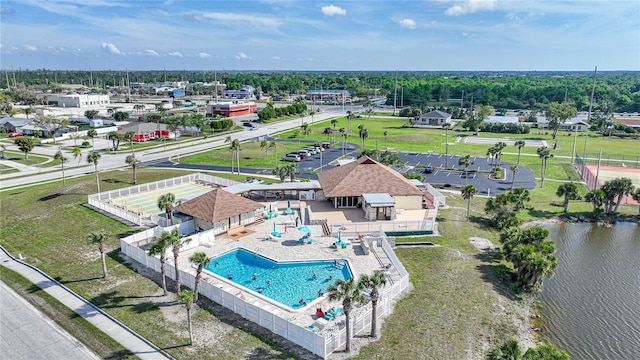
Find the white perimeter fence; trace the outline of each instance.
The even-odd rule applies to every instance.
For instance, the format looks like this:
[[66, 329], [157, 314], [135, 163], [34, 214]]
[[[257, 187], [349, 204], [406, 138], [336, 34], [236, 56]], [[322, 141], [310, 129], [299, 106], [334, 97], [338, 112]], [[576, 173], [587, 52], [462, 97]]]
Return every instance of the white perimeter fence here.
[[[204, 296], [249, 320], [325, 359], [332, 353], [341, 348], [346, 342], [346, 327], [337, 325], [319, 332], [301, 325], [294, 324], [287, 319], [263, 309], [259, 305], [243, 300], [234, 294], [232, 288], [227, 288], [221, 282], [215, 285], [203, 280], [200, 284], [199, 293]], [[378, 322], [392, 313], [395, 302], [409, 285], [409, 275], [387, 241], [384, 231], [380, 230], [382, 249], [401, 277], [382, 289], [377, 308]], [[136, 245], [150, 238], [159, 236], [162, 231], [169, 231], [175, 227], [179, 229], [180, 233], [188, 234], [193, 224], [186, 222], [169, 228], [162, 228], [158, 227], [121, 239], [121, 249], [124, 254], [159, 273], [161, 264], [159, 258], [148, 256], [146, 252]], [[354, 335], [364, 331], [370, 331], [372, 306], [369, 302], [359, 307], [355, 307], [351, 313], [351, 328]], [[207, 243], [211, 244], [214, 240], [212, 230], [210, 235], [205, 235], [209, 232], [203, 232], [192, 236], [201, 235], [187, 245], [189, 249]], [[195, 275], [181, 270], [180, 274], [181, 284], [192, 289], [195, 287]], [[171, 255], [165, 263], [166, 276], [175, 280], [175, 269]], [[173, 250], [169, 249], [166, 254], [171, 254]]]
[[96, 208], [109, 213], [130, 222], [141, 226], [147, 224], [156, 224], [158, 216], [154, 214], [145, 214], [135, 210], [112, 203], [111, 200], [119, 198], [156, 190], [162, 189], [178, 185], [192, 183], [196, 181], [201, 181], [226, 187], [232, 185], [239, 184], [239, 182], [232, 180], [200, 173], [196, 173], [183, 176], [114, 190], [90, 195], [88, 197], [88, 204]]

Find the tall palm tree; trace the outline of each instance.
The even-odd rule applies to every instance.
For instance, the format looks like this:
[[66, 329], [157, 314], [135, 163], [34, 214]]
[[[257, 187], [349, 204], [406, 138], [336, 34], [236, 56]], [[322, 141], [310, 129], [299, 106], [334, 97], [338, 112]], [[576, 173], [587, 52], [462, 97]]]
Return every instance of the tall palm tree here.
[[132, 167], [133, 177], [133, 184], [136, 185], [137, 183], [137, 168], [140, 161], [136, 159], [135, 155], [131, 154], [126, 157], [125, 162]]
[[596, 190], [589, 191], [585, 196], [585, 201], [590, 202], [593, 206], [593, 213], [597, 218], [597, 216], [600, 211], [605, 199], [605, 194], [603, 190], [599, 189], [594, 189]]
[[60, 160], [61, 164], [63, 181], [63, 186], [67, 185], [66, 184], [65, 178], [65, 174], [64, 163], [68, 161], [68, 158], [64, 156], [61, 150], [57, 151], [53, 159]]
[[111, 233], [103, 229], [99, 230], [99, 231], [90, 233], [87, 238], [90, 243], [99, 245], [98, 249], [100, 253], [102, 263], [103, 277], [105, 280], [108, 276], [105, 256], [106, 248], [104, 244], [111, 236]]
[[563, 212], [567, 213], [568, 211], [569, 200], [579, 200], [581, 197], [579, 193], [578, 186], [574, 183], [562, 183], [558, 188], [556, 194], [559, 197], [564, 197]]
[[519, 171], [519, 166], [517, 165], [512, 165], [510, 168], [510, 169], [513, 173], [511, 186], [511, 190], [515, 189], [514, 188], [515, 183], [516, 175]]
[[518, 149], [517, 165], [519, 165], [521, 152], [522, 146], [523, 148], [526, 144], [527, 143], [523, 140], [518, 140], [514, 142], [514, 147], [515, 145]]
[[351, 338], [351, 330], [350, 319], [352, 307], [354, 302], [364, 302], [365, 300], [362, 294], [362, 287], [358, 281], [357, 283], [353, 277], [348, 280], [344, 280], [338, 279], [335, 284], [328, 287], [328, 296], [329, 300], [335, 300], [342, 301], [342, 305], [346, 318], [346, 350], [347, 354], [350, 350]]
[[82, 157], [82, 153], [80, 148], [78, 147], [74, 147], [72, 150], [72, 154], [74, 158], [78, 158], [78, 165], [79, 167]]
[[175, 195], [172, 193], [168, 193], [163, 195], [162, 195], [158, 198], [158, 202], [157, 204], [159, 209], [164, 210], [166, 215], [167, 221], [168, 226], [170, 221], [171, 225], [173, 221], [172, 222], [173, 214], [172, 216], [174, 201], [175, 203]]
[[499, 142], [495, 144], [497, 160], [498, 160], [498, 165], [502, 164], [501, 163], [501, 159], [502, 151], [507, 147], [506, 143], [502, 142]]
[[469, 222], [470, 216], [470, 202], [471, 200], [478, 192], [477, 188], [472, 184], [466, 184], [461, 190], [461, 192], [463, 199], [467, 200], [468, 203], [467, 208], [467, 212], [466, 221]]
[[87, 131], [87, 136], [91, 139], [92, 143], [92, 148], [95, 148], [94, 138], [98, 136], [97, 130], [96, 130], [92, 128]]
[[195, 279], [194, 292], [194, 302], [198, 301], [200, 283], [202, 275], [202, 272], [204, 268], [210, 265], [211, 261], [209, 257], [203, 252], [196, 252], [188, 259], [195, 265], [197, 265], [197, 270]]
[[147, 252], [149, 256], [154, 256], [159, 255], [161, 266], [161, 274], [163, 294], [165, 297], [168, 293], [166, 283], [166, 269], [165, 265], [166, 259], [166, 253], [171, 243], [166, 239], [171, 236], [169, 232], [163, 231], [156, 242], [150, 246]]
[[362, 288], [371, 290], [370, 294], [372, 305], [372, 312], [371, 331], [370, 336], [374, 338], [377, 337], [377, 305], [380, 298], [379, 288], [386, 286], [386, 277], [384, 273], [380, 271], [374, 271], [373, 275], [369, 276], [366, 274], [362, 275], [359, 281], [359, 284]]
[[323, 131], [323, 133], [322, 134], [327, 136], [327, 140], [330, 141], [333, 133], [333, 131], [330, 127], [326, 127]]
[[96, 179], [97, 183], [97, 188], [99, 194], [100, 192], [100, 185], [98, 171], [98, 163], [101, 157], [101, 154], [96, 151], [92, 151], [88, 154], [87, 161], [90, 164], [94, 164], [95, 170]]
[[265, 160], [268, 160], [268, 154], [269, 144], [267, 140], [265, 139], [263, 139], [260, 143], [260, 148], [265, 150]]
[[490, 160], [490, 165], [493, 166], [494, 164], [494, 160], [497, 156], [498, 150], [495, 146], [493, 146], [489, 148], [486, 153], [487, 157], [489, 157], [491, 161]]
[[231, 149], [235, 151], [236, 157], [236, 163], [237, 173], [239, 176], [240, 172], [240, 158], [241, 144], [239, 140], [238, 139], [234, 139], [231, 144]]
[[544, 146], [537, 149], [537, 151], [538, 155], [541, 160], [541, 189], [543, 186], [545, 177], [546, 169], [547, 162], [549, 158], [553, 157], [553, 154], [551, 154], [551, 150], [546, 146]]
[[167, 239], [172, 247], [172, 251], [174, 256], [175, 278], [176, 284], [176, 292], [180, 292], [180, 273], [178, 265], [178, 262], [180, 250], [181, 247], [191, 242], [192, 238], [181, 237], [177, 228], [175, 228], [170, 232], [170, 235]]
[[276, 166], [273, 170], [273, 175], [278, 176], [280, 179], [282, 183], [284, 183], [287, 175], [287, 167], [285, 166]]
[[189, 345], [192, 346], [193, 344], [193, 337], [191, 317], [191, 311], [194, 300], [194, 291], [188, 290], [182, 290], [177, 295], [177, 301], [182, 304], [184, 304], [187, 312], [188, 326], [189, 335], [190, 339]]
[[389, 131], [384, 131], [384, 134], [383, 132], [384, 139], [385, 149], [387, 149], [388, 132]]
[[129, 143], [132, 155], [134, 155], [134, 146], [135, 132], [133, 131], [129, 131], [125, 133], [123, 139]]
[[329, 122], [332, 124], [333, 128], [332, 134], [333, 136], [333, 141], [335, 144], [335, 135], [336, 125], [338, 124], [338, 120], [337, 119], [333, 119]]
[[458, 162], [458, 165], [463, 166], [464, 166], [465, 170], [465, 184], [467, 184], [468, 180], [468, 168], [475, 163], [474, 162], [473, 159], [472, 161], [470, 155], [466, 155], [462, 157], [461, 157]]
[[234, 172], [234, 157], [235, 159], [233, 145], [233, 138], [232, 140], [231, 136], [227, 136], [225, 139], [224, 143], [226, 144], [226, 143], [230, 144], [231, 158], [231, 169], [232, 175]]

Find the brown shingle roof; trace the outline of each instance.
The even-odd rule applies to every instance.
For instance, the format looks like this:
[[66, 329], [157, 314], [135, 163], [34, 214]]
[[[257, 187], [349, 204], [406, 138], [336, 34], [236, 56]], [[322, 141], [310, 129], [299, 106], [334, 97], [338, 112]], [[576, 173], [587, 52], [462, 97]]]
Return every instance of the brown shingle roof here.
[[356, 161], [330, 170], [319, 174], [318, 179], [326, 197], [360, 196], [364, 193], [387, 193], [393, 196], [422, 195], [422, 191], [415, 186], [407, 179], [396, 171], [375, 161], [367, 156], [364, 156]]
[[262, 208], [262, 204], [240, 196], [232, 194], [221, 189], [216, 189], [185, 202], [175, 208], [179, 212], [213, 223], [257, 209]]

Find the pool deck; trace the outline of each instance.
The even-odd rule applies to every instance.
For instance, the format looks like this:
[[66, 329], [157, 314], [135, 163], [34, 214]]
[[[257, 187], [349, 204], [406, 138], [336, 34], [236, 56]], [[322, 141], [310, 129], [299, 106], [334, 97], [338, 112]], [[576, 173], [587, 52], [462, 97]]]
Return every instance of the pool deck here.
[[[212, 257], [235, 248], [241, 247], [278, 261], [323, 260], [347, 260], [356, 279], [363, 274], [372, 274], [374, 270], [382, 270], [381, 265], [390, 263], [385, 253], [380, 248], [374, 249], [367, 255], [364, 254], [357, 239], [343, 237], [342, 241], [347, 240], [353, 242], [346, 248], [332, 249], [328, 246], [338, 240], [334, 237], [323, 237], [321, 226], [309, 226], [316, 231], [312, 234], [313, 244], [300, 245], [297, 240], [304, 234], [298, 231], [293, 224], [285, 233], [284, 228], [285, 223], [295, 224], [295, 219], [293, 215], [281, 215], [259, 224], [249, 225], [245, 228], [256, 232], [239, 238], [231, 238], [226, 235], [217, 236], [214, 244], [206, 246], [199, 246], [181, 253], [179, 265], [180, 269], [195, 275], [197, 269], [187, 260], [194, 252], [203, 252]], [[341, 302], [330, 302], [326, 295], [300, 309], [294, 310], [276, 306], [257, 293], [241, 287], [221, 277], [203, 271], [203, 280], [218, 286], [224, 286], [226, 292], [230, 292], [237, 296], [244, 296], [245, 300], [264, 309], [273, 309], [273, 313], [299, 325], [306, 327], [312, 324], [322, 331], [329, 331], [338, 327], [344, 316], [328, 322], [318, 318], [315, 314], [316, 308], [320, 307], [325, 311], [331, 307], [341, 308]], [[269, 236], [273, 229], [275, 223], [283, 238], [272, 240]], [[399, 274], [393, 270], [386, 272], [391, 280], [399, 279]], [[373, 250], [377, 254], [380, 260], [374, 255]], [[353, 311], [358, 312], [357, 306]]]

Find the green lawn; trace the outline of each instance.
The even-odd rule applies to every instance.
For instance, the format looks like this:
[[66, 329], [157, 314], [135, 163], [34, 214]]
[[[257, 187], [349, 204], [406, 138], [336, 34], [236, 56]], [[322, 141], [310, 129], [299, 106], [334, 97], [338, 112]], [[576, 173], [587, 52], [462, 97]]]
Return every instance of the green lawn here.
[[25, 154], [22, 152], [9, 150], [5, 150], [4, 155], [6, 160], [14, 161], [20, 163], [24, 165], [32, 166], [36, 166], [45, 162], [49, 159], [48, 157], [31, 153], [28, 154], [28, 159], [25, 159]]
[[[27, 261], [41, 269], [116, 318], [160, 347], [165, 348], [174, 357], [183, 359], [192, 358], [197, 353], [197, 358], [222, 359], [236, 359], [250, 353], [276, 354], [270, 358], [291, 358], [276, 346], [255, 335], [229, 326], [229, 332], [222, 341], [224, 346], [202, 346], [191, 349], [183, 346], [186, 342], [186, 323], [174, 323], [165, 319], [161, 309], [150, 302], [161, 291], [155, 282], [139, 274], [119, 257], [119, 238], [137, 231], [85, 207], [87, 195], [96, 192], [95, 178], [91, 175], [79, 178], [67, 179], [67, 187], [62, 187], [61, 182], [39, 185], [25, 189], [7, 190], [0, 193], [2, 224], [0, 228], [0, 243], [12, 254], [21, 253]], [[86, 242], [87, 233], [105, 228], [114, 235], [106, 245], [109, 251], [107, 263], [111, 279], [101, 280], [101, 267], [97, 247]], [[131, 185], [130, 171], [115, 171], [101, 174], [101, 190], [105, 191]], [[186, 172], [151, 169], [139, 169], [138, 180], [143, 183], [182, 175]], [[205, 326], [208, 321], [220, 322], [218, 311], [199, 310], [197, 326]], [[86, 334], [96, 342], [105, 335]], [[107, 346], [106, 352], [120, 352], [120, 348]]]

